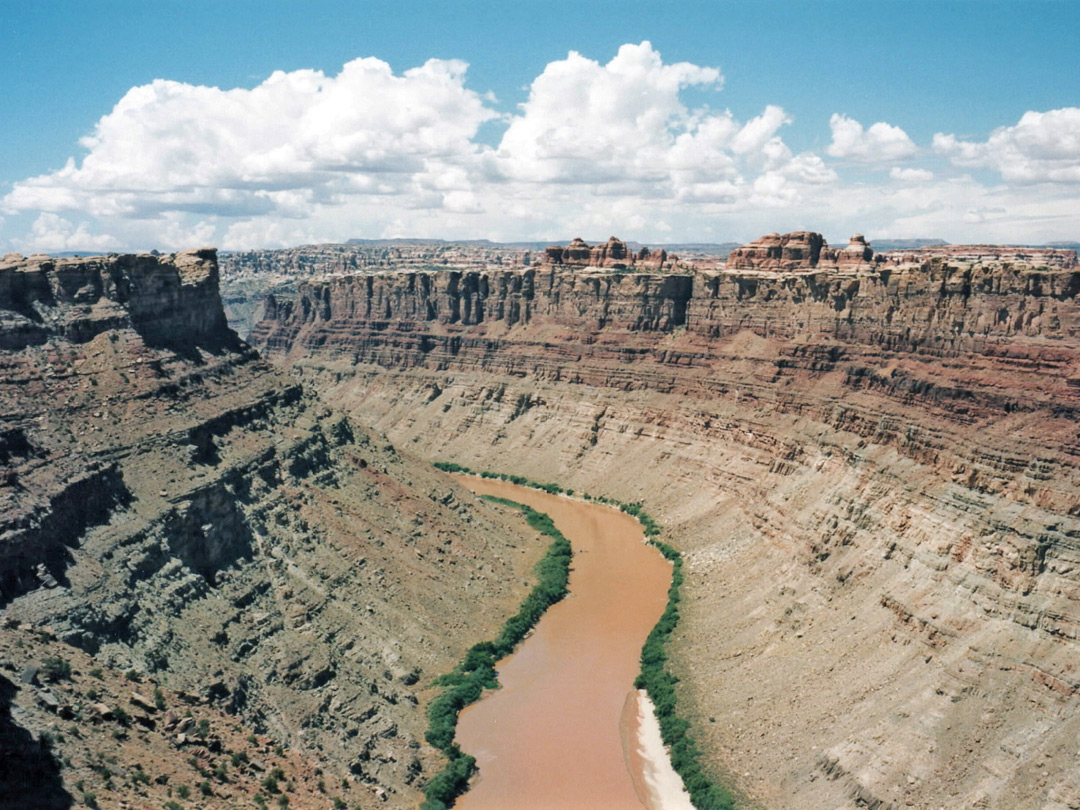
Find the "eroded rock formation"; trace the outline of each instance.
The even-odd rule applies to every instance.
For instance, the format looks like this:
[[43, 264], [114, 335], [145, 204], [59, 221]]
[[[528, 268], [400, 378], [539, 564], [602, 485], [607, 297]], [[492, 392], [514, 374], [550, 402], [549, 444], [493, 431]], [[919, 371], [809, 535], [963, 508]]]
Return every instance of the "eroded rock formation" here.
[[725, 269], [678, 277], [548, 267], [468, 274], [402, 272], [305, 284], [294, 302], [275, 302], [254, 335], [269, 356], [348, 411], [426, 455], [645, 502], [686, 553], [685, 600], [674, 652], [681, 697], [699, 722], [693, 731], [713, 762], [767, 807], [1071, 807], [1080, 803], [1075, 741], [1080, 725], [1080, 449], [1075, 428], [1080, 406], [1080, 271], [1021, 262], [876, 262], [859, 239], [823, 264], [827, 245], [803, 234], [752, 243]]
[[606, 243], [590, 246], [580, 238], [575, 238], [566, 246], [549, 246], [544, 252], [542, 263], [546, 265], [601, 268], [620, 270], [632, 269], [637, 270], [671, 270], [671, 266], [678, 260], [676, 256], [669, 257], [666, 250], [652, 251], [645, 246], [636, 252], [629, 250], [624, 242], [613, 236]]
[[830, 248], [820, 233], [811, 232], [794, 232], [782, 235], [775, 233], [766, 235], [735, 250], [728, 256], [727, 267], [734, 270], [797, 271], [828, 267], [852, 268], [871, 263], [874, 253], [862, 234], [853, 235], [845, 249]]
[[[423, 741], [425, 689], [475, 641], [487, 637], [521, 599], [531, 561], [543, 550], [430, 467], [400, 455], [387, 441], [324, 405], [300, 384], [267, 365], [224, 324], [214, 252], [203, 250], [162, 257], [146, 255], [88, 259], [6, 258], [0, 269], [0, 606], [11, 623], [40, 628], [94, 656], [100, 666], [145, 673], [246, 719], [258, 730], [322, 763], [331, 784], [348, 778], [362, 806], [382, 806], [381, 794], [401, 806], [416, 802], [418, 784], [438, 763]], [[104, 807], [124, 795], [98, 795]]]

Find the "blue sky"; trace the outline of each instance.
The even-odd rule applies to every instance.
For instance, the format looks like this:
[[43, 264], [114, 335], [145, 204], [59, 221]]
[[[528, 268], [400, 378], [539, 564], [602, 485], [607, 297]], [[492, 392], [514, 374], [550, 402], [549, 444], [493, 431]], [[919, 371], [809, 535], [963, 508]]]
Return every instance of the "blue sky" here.
[[[176, 248], [197, 240], [234, 248], [389, 235], [530, 239], [621, 236], [646, 241], [745, 240], [770, 230], [819, 229], [835, 242], [856, 229], [875, 236], [938, 236], [954, 241], [1041, 241], [1080, 238], [1080, 3], [1058, 0], [934, 2], [456, 2], [0, 2], [0, 102], [5, 110], [0, 155], [0, 250]], [[277, 70], [285, 80], [264, 84]]]

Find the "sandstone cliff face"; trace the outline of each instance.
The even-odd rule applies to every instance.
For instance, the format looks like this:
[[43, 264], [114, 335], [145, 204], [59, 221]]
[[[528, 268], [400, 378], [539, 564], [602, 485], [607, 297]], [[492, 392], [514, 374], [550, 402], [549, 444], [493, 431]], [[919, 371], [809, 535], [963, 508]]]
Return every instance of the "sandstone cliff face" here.
[[93, 655], [104, 666], [150, 672], [171, 687], [195, 693], [325, 764], [328, 782], [346, 777], [362, 786], [360, 803], [378, 807], [381, 795], [408, 805], [434, 762], [423, 740], [425, 688], [475, 641], [487, 637], [520, 600], [534, 551], [527, 537], [426, 465], [401, 456], [389, 443], [316, 400], [308, 390], [267, 365], [225, 326], [212, 250], [163, 257], [144, 256], [86, 260], [6, 259], [0, 269], [0, 605], [13, 622], [49, 627], [58, 638]]
[[548, 270], [473, 275], [388, 274], [303, 286], [296, 302], [275, 302], [253, 336], [271, 357], [346, 409], [423, 454], [646, 502], [686, 553], [686, 593], [675, 658], [682, 697], [703, 721], [694, 729], [715, 764], [768, 807], [1071, 807], [1080, 803], [1080, 777], [1073, 766], [1080, 723], [1080, 479], [1076, 419], [1080, 398], [1080, 273], [1020, 264], [937, 263], [875, 263], [789, 272], [728, 270], [685, 277]]
[[813, 232], [794, 232], [782, 235], [775, 233], [764, 236], [733, 251], [727, 259], [727, 268], [734, 270], [763, 270], [784, 271], [807, 270], [823, 266], [837, 266], [843, 268], [859, 267], [872, 261], [874, 253], [862, 234], [853, 235], [845, 249], [830, 248], [820, 234]]
[[[689, 276], [662, 276], [547, 268], [518, 270], [399, 272], [365, 274], [300, 285], [296, 299], [280, 301], [272, 295], [265, 304], [266, 313], [257, 340], [287, 346], [302, 333], [317, 333], [320, 341], [349, 343], [352, 329], [366, 330], [369, 324], [423, 323], [446, 328], [466, 326], [483, 327], [475, 333], [533, 323], [577, 327], [584, 322], [591, 329], [666, 330], [684, 325], [693, 282]], [[339, 328], [347, 333], [334, 337]]]

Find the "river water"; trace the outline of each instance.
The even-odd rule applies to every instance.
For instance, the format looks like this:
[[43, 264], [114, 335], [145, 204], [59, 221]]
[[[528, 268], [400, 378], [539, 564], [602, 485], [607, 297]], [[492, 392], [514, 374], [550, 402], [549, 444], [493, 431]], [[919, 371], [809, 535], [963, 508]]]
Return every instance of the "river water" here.
[[674, 776], [675, 794], [681, 786], [657, 741], [651, 745], [646, 698], [633, 689], [642, 645], [664, 609], [672, 568], [657, 550], [645, 544], [640, 523], [615, 509], [492, 480], [462, 476], [458, 480], [478, 493], [508, 498], [547, 513], [574, 547], [568, 597], [547, 611], [530, 637], [498, 666], [500, 688], [461, 712], [456, 737], [462, 749], [476, 757], [480, 772], [469, 791], [454, 806], [462, 810], [638, 810], [688, 806], [684, 794], [666, 797]]

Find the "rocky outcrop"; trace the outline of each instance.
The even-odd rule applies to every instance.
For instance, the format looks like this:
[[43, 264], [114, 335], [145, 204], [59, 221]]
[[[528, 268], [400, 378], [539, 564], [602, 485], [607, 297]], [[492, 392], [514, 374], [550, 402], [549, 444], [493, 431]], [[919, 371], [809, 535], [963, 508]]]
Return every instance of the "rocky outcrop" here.
[[[684, 601], [672, 652], [682, 698], [700, 720], [693, 733], [713, 761], [766, 807], [1067, 807], [1080, 803], [1080, 779], [1072, 765], [1080, 719], [1080, 683], [1074, 663], [1080, 650], [1080, 459], [1075, 426], [1080, 400], [1080, 273], [1025, 263], [869, 262], [855, 239], [859, 262], [822, 264], [803, 266], [814, 241], [806, 236], [768, 261], [801, 263], [790, 271], [757, 267], [699, 272], [669, 291], [672, 276], [549, 269], [476, 275], [469, 321], [449, 278], [396, 274], [343, 279], [301, 287], [297, 301], [275, 306], [253, 335], [271, 358], [342, 407], [431, 457], [514, 473], [646, 504], [686, 554]], [[501, 317], [513, 299], [519, 301], [518, 318]]]
[[870, 263], [873, 259], [873, 251], [862, 235], [858, 234], [852, 236], [847, 247], [840, 249], [831, 248], [820, 234], [812, 232], [794, 232], [782, 235], [775, 233], [769, 234], [734, 250], [727, 259], [727, 268], [734, 270], [795, 271], [812, 270], [820, 266], [827, 267], [853, 268]]
[[218, 296], [218, 273], [214, 250], [204, 249], [177, 254], [164, 261], [153, 255], [128, 255], [114, 258], [58, 259], [43, 256], [23, 257], [13, 253], [0, 260], [0, 302], [4, 306], [0, 332], [1, 349], [17, 350], [56, 339], [85, 344], [104, 331], [124, 327], [132, 328], [150, 345], [166, 345], [179, 339], [221, 344], [236, 340], [227, 327]]
[[580, 238], [575, 238], [568, 246], [551, 246], [546, 249], [542, 258], [542, 264], [547, 265], [577, 267], [588, 267], [621, 270], [632, 270], [671, 271], [678, 257], [668, 255], [666, 250], [652, 251], [645, 246], [636, 252], [629, 250], [624, 242], [613, 236], [606, 243], [590, 246]]
[[425, 690], [435, 676], [450, 669], [470, 644], [489, 635], [522, 598], [530, 564], [544, 548], [478, 502], [428, 465], [399, 454], [385, 439], [328, 408], [301, 384], [270, 367], [224, 325], [214, 253], [204, 250], [170, 256], [126, 256], [73, 260], [8, 258], [0, 269], [0, 605], [12, 622], [43, 628], [94, 657], [99, 666], [150, 673], [169, 687], [186, 691], [323, 763], [328, 782], [360, 784], [358, 804], [381, 806], [380, 793], [403, 805], [416, 801], [418, 783], [439, 764], [423, 741]]
[[888, 259], [899, 262], [920, 262], [936, 259], [954, 262], [985, 263], [1006, 262], [1048, 267], [1058, 269], [1072, 269], [1077, 267], [1077, 255], [1074, 249], [987, 245], [936, 245], [888, 251], [884, 256]]

